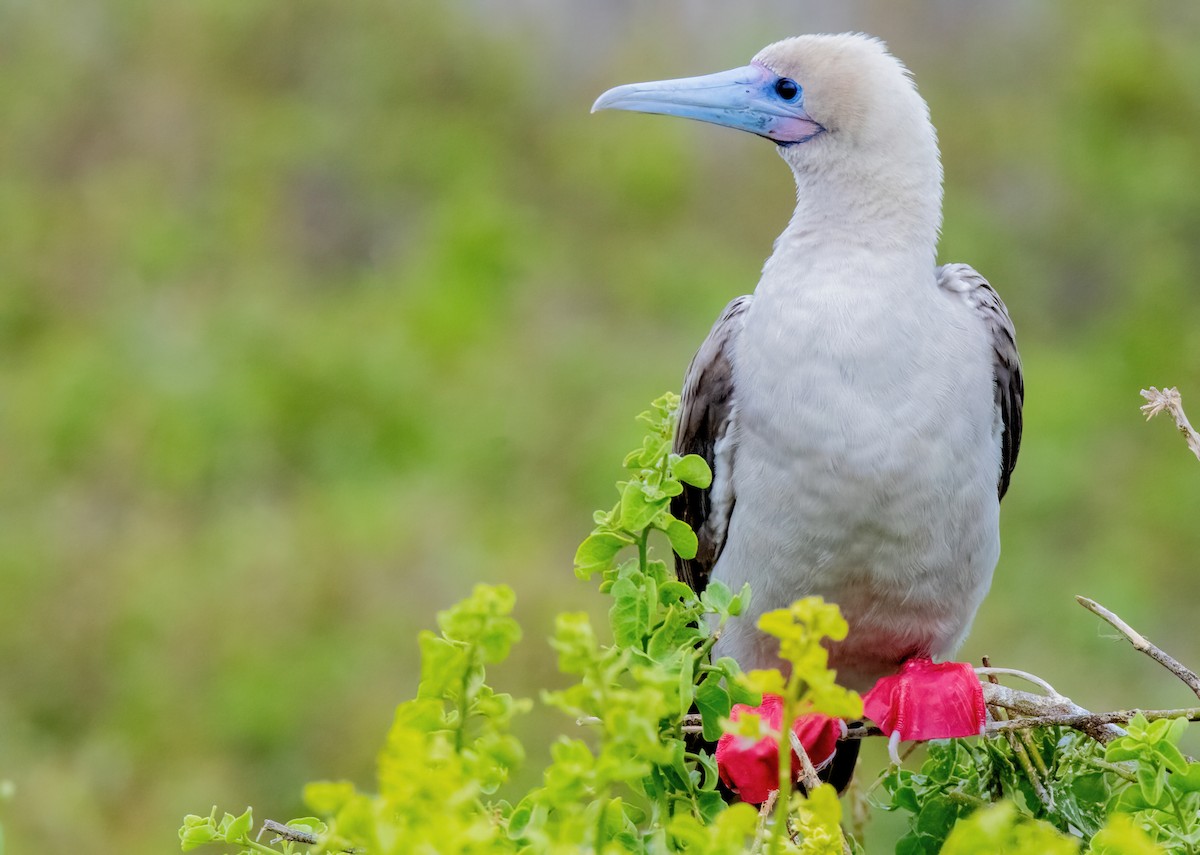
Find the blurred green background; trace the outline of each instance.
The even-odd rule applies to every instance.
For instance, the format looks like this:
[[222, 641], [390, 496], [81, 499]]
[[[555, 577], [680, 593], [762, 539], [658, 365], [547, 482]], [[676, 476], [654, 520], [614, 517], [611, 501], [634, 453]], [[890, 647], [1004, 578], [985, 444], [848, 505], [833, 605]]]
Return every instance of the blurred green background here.
[[[660, 392], [678, 387], [687, 360], [728, 298], [750, 290], [794, 197], [787, 169], [763, 141], [695, 123], [623, 114], [587, 115], [593, 97], [615, 84], [740, 66], [763, 44], [794, 32], [864, 30], [883, 36], [914, 71], [940, 131], [948, 185], [942, 259], [972, 262], [1003, 293], [1017, 325], [1028, 384], [1024, 448], [1004, 510], [1004, 558], [963, 656], [1032, 669], [1092, 708], [1186, 705], [1194, 697], [1072, 603], [1075, 592], [1097, 597], [1184, 660], [1200, 665], [1200, 467], [1166, 423], [1141, 424], [1139, 387], [1178, 384], [1200, 417], [1200, 8], [1196, 4], [973, 2], [752, 3], [350, 2], [223, 0], [45, 3], [5, 0], [0, 6], [0, 771], [17, 789], [0, 814], [13, 851], [171, 852], [182, 813], [249, 804], [279, 820], [300, 813], [299, 789], [307, 779], [346, 776], [365, 783], [395, 703], [415, 690], [416, 632], [479, 579], [514, 585], [527, 638], [494, 682], [523, 696], [556, 681], [545, 639], [555, 611], [602, 605], [569, 567], [594, 507], [609, 504], [622, 453], [640, 437], [632, 417]], [[523, 725], [536, 771], [560, 719], [541, 711]]]

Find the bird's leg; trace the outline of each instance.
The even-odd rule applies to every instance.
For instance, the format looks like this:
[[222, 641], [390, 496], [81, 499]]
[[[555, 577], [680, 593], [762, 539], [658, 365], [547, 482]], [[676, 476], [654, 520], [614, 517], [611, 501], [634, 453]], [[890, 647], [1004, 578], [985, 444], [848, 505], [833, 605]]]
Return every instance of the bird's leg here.
[[[716, 757], [719, 772], [724, 783], [744, 801], [753, 804], [762, 804], [778, 786], [778, 734], [783, 714], [783, 701], [778, 695], [764, 694], [762, 704], [757, 707], [741, 704], [734, 705], [730, 717], [735, 723], [744, 715], [758, 715], [765, 729], [775, 731], [775, 735], [743, 736], [731, 731], [723, 734], [717, 744]], [[821, 771], [832, 761], [838, 739], [844, 735], [846, 726], [842, 720], [818, 714], [798, 716], [792, 723], [792, 734], [804, 749], [816, 770]], [[793, 775], [798, 779], [803, 772], [799, 758], [794, 750], [792, 756]]]
[[889, 750], [893, 763], [899, 764], [897, 744], [901, 741], [980, 736], [986, 723], [986, 710], [981, 685], [973, 667], [965, 663], [935, 663], [926, 657], [906, 660], [897, 674], [880, 678], [872, 689], [863, 696], [865, 715], [876, 723], [889, 738]]

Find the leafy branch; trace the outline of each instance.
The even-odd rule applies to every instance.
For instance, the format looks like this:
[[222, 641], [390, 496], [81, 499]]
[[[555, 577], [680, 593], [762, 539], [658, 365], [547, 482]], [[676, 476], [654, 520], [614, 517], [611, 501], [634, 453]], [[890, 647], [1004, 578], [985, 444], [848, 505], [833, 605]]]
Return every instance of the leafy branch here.
[[[1200, 720], [1200, 707], [1163, 710], [1128, 710], [1093, 713], [1079, 707], [1040, 678], [1009, 669], [987, 667], [976, 670], [990, 680], [982, 686], [991, 715], [982, 740], [975, 744], [962, 740], [930, 744], [929, 755], [918, 773], [894, 767], [877, 782], [891, 797], [880, 807], [912, 813], [910, 829], [897, 852], [949, 852], [955, 836], [976, 834], [974, 827], [959, 822], [998, 797], [1010, 800], [1018, 807], [1002, 814], [1009, 827], [1034, 820], [1092, 844], [1089, 852], [1154, 852], [1156, 842], [1171, 852], [1200, 853], [1200, 765], [1187, 759], [1177, 747], [1190, 721]], [[1197, 674], [1140, 634], [1110, 610], [1083, 596], [1078, 602], [1116, 628], [1140, 651], [1169, 669], [1195, 693]], [[1047, 690], [1043, 696], [994, 683], [998, 673], [1023, 676]], [[865, 738], [879, 733], [868, 725], [850, 726], [847, 738]], [[1053, 851], [1054, 837], [1041, 842], [1042, 851]]]
[[[713, 582], [697, 596], [654, 551], [660, 541], [684, 558], [696, 554], [696, 537], [668, 508], [685, 483], [706, 487], [712, 476], [702, 458], [670, 453], [678, 396], [666, 395], [638, 418], [647, 429], [641, 445], [627, 456], [615, 506], [594, 515], [595, 527], [575, 555], [576, 572], [610, 598], [607, 632], [597, 632], [586, 614], [559, 614], [551, 644], [570, 685], [542, 693], [541, 701], [581, 724], [554, 740], [540, 786], [513, 794], [510, 781], [526, 755], [510, 724], [532, 706], [487, 684], [486, 668], [505, 659], [522, 634], [512, 615], [516, 595], [505, 585], [479, 585], [468, 598], [437, 615], [438, 632], [420, 633], [422, 678], [416, 698], [400, 704], [379, 756], [376, 792], [364, 792], [348, 781], [313, 782], [303, 792], [313, 816], [281, 823], [268, 820], [254, 833], [252, 813], [188, 815], [179, 831], [183, 850], [212, 844], [247, 855], [359, 852], [519, 853], [568, 852], [722, 855], [736, 852], [835, 855], [862, 851], [862, 842], [841, 830], [842, 806], [831, 787], [821, 785], [803, 747], [793, 743], [791, 721], [813, 711], [852, 718], [862, 715], [858, 697], [837, 687], [821, 642], [845, 636], [846, 626], [835, 606], [811, 598], [762, 616], [759, 627], [779, 639], [789, 675], [771, 670], [743, 674], [731, 658], [710, 659], [713, 646], [726, 622], [744, 612], [751, 594]], [[985, 664], [978, 671], [991, 715], [982, 738], [932, 742], [919, 769], [889, 768], [870, 789], [877, 808], [910, 813], [910, 829], [897, 852], [963, 855], [1004, 851], [1143, 855], [1160, 849], [1200, 855], [1200, 767], [1178, 749], [1189, 720], [1200, 719], [1200, 709], [1087, 711], [1035, 675]], [[716, 760], [694, 737], [713, 742], [728, 732], [727, 739], [775, 742], [779, 785], [761, 811], [722, 798]], [[1081, 603], [1116, 627], [1134, 647], [1167, 667], [1200, 697], [1198, 676], [1101, 605], [1080, 597]], [[779, 696], [783, 709], [778, 727], [744, 711], [759, 704], [765, 691]], [[868, 722], [849, 723], [844, 738], [867, 738], [880, 733]], [[1003, 685], [1001, 677], [1025, 679], [1036, 691]], [[805, 792], [795, 788], [794, 752]]]

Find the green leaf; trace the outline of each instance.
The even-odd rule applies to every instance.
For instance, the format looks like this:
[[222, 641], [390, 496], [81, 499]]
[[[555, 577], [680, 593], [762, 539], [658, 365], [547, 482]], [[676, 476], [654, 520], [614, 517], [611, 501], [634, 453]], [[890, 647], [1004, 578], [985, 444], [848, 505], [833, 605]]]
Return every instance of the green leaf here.
[[707, 462], [698, 454], [688, 454], [675, 461], [671, 467], [672, 475], [679, 480], [701, 489], [707, 489], [712, 483], [712, 472]]
[[179, 834], [182, 851], [189, 851], [203, 845], [215, 842], [221, 839], [211, 817], [203, 817], [196, 815], [189, 815], [185, 817], [183, 826], [179, 830]]
[[915, 814], [919, 813], [920, 807], [914, 788], [910, 785], [900, 785], [892, 792], [891, 807], [894, 809], [899, 808]]
[[726, 686], [730, 694], [732, 703], [753, 706], [759, 706], [762, 702], [762, 697], [760, 693], [745, 685], [741, 678], [742, 672], [736, 661], [730, 657], [720, 657], [713, 665], [722, 671], [726, 679]]
[[665, 528], [665, 532], [675, 553], [685, 560], [695, 559], [698, 549], [698, 538], [691, 528], [684, 522], [668, 515], [669, 519]]
[[697, 707], [702, 717], [703, 733], [704, 739], [709, 742], [716, 742], [722, 734], [721, 721], [730, 716], [732, 703], [729, 692], [722, 686], [718, 675], [710, 674], [697, 688], [695, 698]]
[[324, 834], [328, 829], [328, 825], [318, 817], [307, 816], [288, 820], [287, 825], [317, 835]]
[[938, 741], [931, 744], [928, 758], [922, 767], [921, 772], [929, 777], [931, 781], [938, 783], [946, 783], [950, 781], [955, 772], [956, 760], [957, 742], [948, 742]]
[[714, 579], [709, 582], [701, 596], [701, 602], [711, 611], [719, 615], [727, 615], [729, 607], [733, 600], [732, 592], [723, 582]]
[[628, 647], [639, 645], [647, 629], [649, 614], [642, 591], [629, 577], [623, 577], [614, 583], [611, 593], [614, 601], [610, 611], [610, 621], [616, 644]]
[[1164, 775], [1160, 770], [1152, 765], [1143, 763], [1138, 766], [1136, 773], [1137, 786], [1143, 798], [1148, 805], [1158, 807], [1165, 804], [1164, 793]]
[[1108, 762], [1113, 763], [1126, 761], [1137, 760], [1141, 757], [1143, 749], [1142, 744], [1126, 736], [1115, 739], [1105, 747], [1104, 759]]
[[954, 825], [958, 817], [959, 807], [946, 796], [936, 795], [925, 801], [916, 820], [916, 830], [918, 834], [928, 836], [940, 841], [947, 837]]
[[1186, 765], [1185, 769], [1180, 773], [1173, 774], [1169, 782], [1171, 787], [1182, 792], [1200, 792], [1200, 763], [1191, 763]]
[[509, 838], [514, 840], [523, 837], [533, 818], [534, 808], [533, 798], [527, 796], [518, 805], [509, 817], [507, 829]]
[[731, 601], [728, 606], [728, 612], [730, 616], [739, 616], [750, 603], [751, 595], [750, 585], [746, 583], [739, 592]]
[[615, 533], [607, 532], [592, 533], [580, 545], [574, 557], [575, 572], [580, 578], [587, 579], [597, 572], [601, 572], [611, 566], [616, 556], [624, 546], [629, 545], [632, 541]]
[[674, 790], [685, 790], [690, 789], [690, 771], [686, 763], [685, 755], [686, 747], [682, 740], [675, 739], [667, 742], [667, 749], [668, 755], [662, 764], [662, 769]]
[[735, 805], [727, 810], [723, 796], [716, 790], [706, 790], [696, 794], [698, 809], [703, 821], [710, 824], [721, 821], [725, 815], [740, 808], [747, 808], [752, 820], [754, 816], [754, 811], [744, 804]]
[[719, 771], [715, 757], [707, 752], [702, 750], [698, 755], [698, 761], [702, 774], [702, 778], [701, 785], [704, 790], [713, 790], [717, 788], [720, 778]]
[[1165, 741], [1156, 746], [1155, 752], [1169, 770], [1176, 773], [1184, 773], [1188, 765], [1187, 760], [1179, 749], [1172, 743]]
[[653, 468], [669, 449], [669, 442], [667, 438], [661, 435], [646, 435], [643, 440], [643, 447], [632, 453], [626, 458], [625, 466], [629, 466], [635, 462], [642, 468]]
[[647, 655], [654, 661], [664, 663], [678, 661], [683, 653], [682, 648], [686, 639], [695, 633], [695, 629], [687, 625], [687, 617], [679, 613], [674, 606], [670, 606], [662, 618], [663, 622], [652, 634], [646, 648]]
[[1131, 813], [1151, 808], [1154, 806], [1144, 798], [1141, 788], [1134, 783], [1120, 790], [1112, 802], [1112, 812], [1118, 812]]
[[233, 843], [241, 842], [244, 837], [248, 834], [252, 827], [252, 810], [248, 807], [242, 815], [232, 819], [224, 829], [224, 838], [226, 842]]
[[637, 533], [647, 528], [658, 514], [665, 508], [669, 501], [666, 497], [653, 500], [648, 498], [641, 482], [634, 480], [627, 483], [622, 493], [621, 502], [620, 527], [628, 532]]
[[1166, 741], [1173, 745], [1178, 745], [1184, 736], [1188, 728], [1190, 723], [1186, 717], [1179, 717], [1170, 720], [1165, 737]]
[[422, 630], [417, 637], [421, 653], [421, 673], [422, 677], [418, 690], [418, 698], [442, 698], [450, 685], [461, 685], [462, 677], [469, 663], [470, 647], [460, 642], [453, 642], [427, 630]]
[[1100, 804], [1107, 800], [1109, 789], [1107, 782], [1103, 773], [1097, 772], [1088, 774], [1078, 774], [1069, 780], [1071, 793], [1077, 801], [1089, 806]]
[[693, 606], [697, 601], [696, 593], [685, 583], [673, 580], [669, 580], [660, 585], [658, 591], [659, 601], [662, 605], [667, 606], [678, 604], [685, 608]]

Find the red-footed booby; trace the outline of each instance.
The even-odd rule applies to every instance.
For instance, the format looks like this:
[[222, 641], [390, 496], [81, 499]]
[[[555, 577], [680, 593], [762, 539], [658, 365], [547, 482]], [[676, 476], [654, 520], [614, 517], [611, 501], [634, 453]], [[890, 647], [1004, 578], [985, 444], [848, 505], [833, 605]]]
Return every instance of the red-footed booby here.
[[750, 611], [728, 625], [713, 653], [734, 657], [744, 669], [779, 666], [776, 643], [755, 628], [759, 615], [811, 594], [839, 604], [850, 626], [846, 640], [831, 647], [830, 662], [843, 684], [867, 694], [867, 715], [905, 739], [977, 734], [984, 713], [978, 682], [969, 666], [934, 665], [956, 652], [987, 590], [1000, 553], [999, 508], [1016, 461], [1021, 436], [1022, 376], [1011, 320], [995, 290], [967, 264], [935, 265], [941, 217], [942, 173], [934, 126], [907, 70], [877, 38], [847, 34], [799, 36], [767, 46], [748, 66], [709, 76], [621, 86], [604, 93], [592, 107], [679, 116], [744, 130], [772, 140], [794, 174], [798, 203], [751, 296], [736, 297], [724, 310], [686, 372], [675, 450], [703, 455], [715, 473], [710, 489], [685, 488], [672, 510], [696, 529], [701, 546], [695, 560], [677, 560], [679, 576], [697, 591], [716, 578], [736, 590], [748, 581], [754, 594]]

